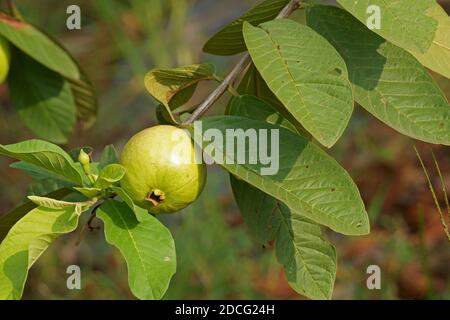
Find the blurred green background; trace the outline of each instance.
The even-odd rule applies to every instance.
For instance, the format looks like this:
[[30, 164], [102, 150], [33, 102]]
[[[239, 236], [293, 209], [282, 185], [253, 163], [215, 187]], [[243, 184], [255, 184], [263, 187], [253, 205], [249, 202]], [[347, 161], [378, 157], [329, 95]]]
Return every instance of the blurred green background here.
[[[89, 130], [77, 129], [66, 148], [91, 145], [96, 151], [93, 157], [98, 157], [104, 146], [113, 143], [120, 150], [125, 142], [137, 131], [155, 124], [155, 101], [146, 93], [143, 83], [144, 73], [155, 67], [172, 67], [201, 62], [211, 62], [217, 65], [219, 75], [224, 75], [237, 58], [216, 57], [201, 53], [201, 46], [214, 32], [259, 1], [250, 0], [22, 0], [17, 4], [26, 18], [62, 42], [81, 64], [96, 88], [100, 101], [99, 121]], [[341, 141], [330, 151], [349, 172], [359, 186], [369, 212], [372, 228], [371, 235], [362, 237], [345, 237], [327, 230], [327, 235], [338, 251], [338, 271], [333, 299], [450, 299], [450, 245], [446, 239], [439, 220], [439, 216], [413, 148], [414, 142], [422, 154], [436, 187], [439, 200], [445, 203], [432, 161], [431, 150], [436, 154], [447, 186], [450, 191], [450, 153], [448, 148], [415, 142], [397, 133], [357, 107], [350, 125]], [[173, 231], [177, 249], [177, 272], [166, 295], [167, 299], [295, 299], [302, 298], [290, 289], [270, 247], [260, 248], [249, 235], [231, 194], [227, 174], [217, 167], [210, 167], [208, 184], [199, 201], [180, 214], [163, 217], [164, 222]], [[24, 294], [25, 299], [134, 299], [128, 288], [126, 266], [118, 251], [106, 245], [101, 231], [92, 231], [86, 235], [80, 245], [76, 244], [79, 232], [60, 238], [43, 256], [31, 270]], [[18, 171], [9, 168], [10, 160], [2, 157], [0, 161], [0, 215], [24, 200], [30, 179]], [[8, 100], [7, 86], [0, 86], [0, 144], [12, 143], [34, 137], [22, 124]], [[82, 9], [82, 30], [70, 31], [66, 28], [66, 7], [77, 3]], [[66, 285], [66, 267], [73, 264], [80, 265], [82, 274], [82, 290], [67, 290]], [[373, 264], [381, 266], [382, 275], [382, 290], [368, 290], [366, 286], [366, 268]], [[191, 103], [199, 103], [214, 87], [213, 82], [200, 85]], [[436, 80], [450, 99], [450, 80], [434, 75]], [[221, 112], [229, 96], [224, 96], [213, 112]], [[440, 1], [449, 13], [450, 1]]]

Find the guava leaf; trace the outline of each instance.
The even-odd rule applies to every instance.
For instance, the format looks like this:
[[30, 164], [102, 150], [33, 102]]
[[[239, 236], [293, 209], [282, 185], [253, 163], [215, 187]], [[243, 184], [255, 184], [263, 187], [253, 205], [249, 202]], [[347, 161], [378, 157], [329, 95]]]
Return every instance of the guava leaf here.
[[102, 169], [108, 165], [118, 163], [119, 161], [119, 156], [113, 144], [106, 146], [103, 151], [99, 162], [99, 169]]
[[[299, 213], [292, 211], [281, 202], [245, 182], [230, 175], [231, 186], [237, 203], [251, 232], [258, 242], [265, 246], [269, 241], [275, 240], [275, 246], [278, 259], [285, 267], [286, 276], [293, 289], [309, 298], [318, 299], [329, 299], [332, 293], [336, 274], [336, 253], [334, 247], [325, 239], [321, 236], [321, 228], [313, 222], [302, 217]], [[241, 116], [270, 123], [279, 125], [296, 132], [295, 127], [278, 113], [273, 114], [270, 105], [252, 96], [233, 97], [228, 113], [235, 116]]]
[[261, 23], [274, 19], [290, 0], [267, 0], [262, 2], [242, 16], [235, 20], [212, 36], [203, 47], [203, 51], [211, 54], [220, 55], [234, 55], [246, 51], [246, 47], [242, 33], [242, 28], [244, 21], [248, 21], [253, 25], [258, 25]]
[[32, 181], [28, 186], [27, 191], [27, 195], [44, 196], [48, 193], [61, 189], [66, 188], [70, 188], [74, 186], [74, 184], [60, 179], [45, 178], [47, 179], [36, 180]]
[[43, 66], [24, 54], [15, 50], [10, 74], [8, 79], [10, 88], [11, 99], [16, 110], [22, 120], [35, 134], [44, 139], [60, 144], [66, 143], [73, 130], [76, 120], [76, 111], [73, 96], [70, 88], [70, 84], [59, 74]]
[[9, 16], [0, 11], [0, 34], [7, 39], [23, 52], [47, 68], [59, 74], [67, 79], [70, 83], [70, 88], [74, 97], [78, 117], [83, 123], [85, 127], [89, 127], [95, 122], [98, 109], [98, 101], [94, 90], [91, 84], [87, 79], [80, 67], [73, 57], [57, 42], [34, 26], [27, 22]]
[[250, 95], [254, 96], [263, 101], [267, 103], [273, 108], [285, 119], [295, 127], [296, 131], [301, 132], [305, 136], [311, 136], [287, 109], [273, 93], [269, 88], [264, 80], [254, 65], [253, 63], [246, 72], [237, 89], [238, 93], [242, 95]]
[[0, 300], [9, 299], [19, 299], [21, 298], [28, 271], [34, 263], [47, 248], [58, 236], [72, 231], [76, 229], [79, 217], [74, 206], [70, 206], [60, 209], [53, 209], [38, 207], [32, 210], [17, 222], [10, 230], [0, 245]]
[[337, 266], [335, 249], [322, 235], [321, 228], [313, 222], [305, 218], [300, 214], [291, 210], [281, 202], [244, 182], [232, 177], [231, 182], [234, 195], [245, 221], [251, 232], [260, 243], [264, 245], [269, 241], [275, 240], [275, 248], [278, 261], [284, 266], [287, 280], [295, 291], [312, 299], [330, 299], [332, 295]]
[[111, 189], [122, 201], [128, 205], [131, 210], [132, 208], [132, 210], [136, 216], [137, 220], [141, 222], [141, 221], [145, 220], [149, 213], [147, 210], [140, 207], [135, 204], [132, 199], [125, 190], [120, 187], [114, 186], [112, 186]]
[[30, 163], [49, 171], [64, 179], [68, 180], [76, 184], [83, 185], [84, 182], [82, 169], [74, 163], [74, 162], [66, 152], [58, 146], [48, 142], [40, 140], [29, 140], [8, 145], [0, 145], [0, 154], [2, 154], [16, 159]]
[[[332, 158], [312, 142], [287, 129], [260, 121], [234, 116], [221, 116], [207, 118], [198, 123], [196, 127], [191, 126], [189, 130], [197, 144], [202, 144], [204, 152], [231, 173], [284, 203], [292, 210], [300, 213], [307, 218], [341, 233], [351, 235], [360, 235], [369, 233], [369, 223], [362, 199], [354, 182], [345, 170]], [[226, 148], [226, 143], [230, 143], [232, 138], [223, 139], [226, 135], [227, 129], [244, 139], [243, 147], [234, 152], [234, 148]], [[251, 146], [246, 138], [248, 132], [263, 136], [264, 130], [268, 130], [267, 145], [258, 141], [251, 141]], [[207, 131], [211, 134], [221, 132], [220, 139], [213, 135], [210, 139], [203, 139], [202, 133]], [[270, 130], [278, 130], [279, 138], [272, 149], [271, 139], [276, 136], [276, 131]], [[237, 164], [240, 155], [245, 157], [245, 164]], [[259, 154], [258, 161], [252, 163], [249, 159], [254, 158]], [[200, 131], [199, 124], [203, 125]], [[262, 164], [262, 159], [266, 164]]]
[[307, 9], [307, 19], [310, 26], [329, 40], [341, 54], [347, 62], [356, 100], [359, 104], [383, 122], [401, 133], [416, 139], [431, 143], [450, 145], [450, 106], [445, 96], [425, 69], [411, 54], [388, 42], [369, 30], [357, 20], [345, 11], [334, 7], [318, 6]]
[[22, 51], [43, 65], [67, 78], [78, 79], [80, 78], [80, 73], [76, 64], [67, 52], [63, 49], [54, 41], [35, 27], [25, 21], [19, 20], [9, 16], [2, 12], [0, 12], [0, 34]]
[[437, 27], [437, 21], [425, 14], [435, 4], [435, 0], [422, 0], [413, 2], [408, 0], [345, 0], [336, 1], [365, 25], [372, 13], [367, 13], [369, 6], [379, 6], [381, 21], [380, 29], [371, 30], [394, 44], [402, 48], [410, 50], [416, 50], [423, 53], [429, 48], [435, 35]]
[[98, 178], [95, 183], [95, 187], [99, 187], [100, 188], [105, 189], [109, 187], [113, 184], [121, 180], [125, 174], [126, 170], [122, 165], [116, 164], [110, 164], [103, 168], [100, 172]]
[[23, 172], [35, 180], [41, 180], [48, 179], [59, 180], [63, 181], [60, 176], [54, 173], [36, 165], [26, 162], [22, 161], [18, 161], [11, 164], [10, 167], [19, 170]]
[[423, 53], [418, 50], [410, 50], [410, 53], [413, 54], [416, 59], [428, 68], [450, 79], [450, 18], [446, 12], [439, 4], [435, 3], [427, 12], [426, 14], [438, 22], [436, 33], [431, 45], [427, 51]]
[[128, 268], [128, 279], [130, 288], [134, 295], [141, 299], [158, 299], [162, 298], [168, 287], [171, 278], [176, 270], [176, 257], [174, 241], [168, 229], [154, 217], [149, 214], [143, 221], [139, 222], [134, 214], [127, 204], [108, 199], [97, 211], [97, 216], [105, 223], [105, 235], [107, 242], [117, 247], [125, 258]]
[[241, 96], [233, 97], [230, 102], [227, 112], [227, 114], [240, 116], [245, 117], [252, 119], [264, 121], [273, 124], [281, 126], [291, 130], [291, 131], [296, 132], [295, 126], [288, 121], [278, 112], [267, 103], [264, 101], [254, 96], [250, 95], [243, 95]]
[[[14, 224], [27, 214], [29, 212], [37, 207], [34, 203], [30, 201], [26, 201], [25, 203], [10, 211], [0, 217], [0, 244]], [[55, 199], [62, 199], [74, 192], [67, 188], [63, 188], [58, 190], [51, 192], [44, 196]]]
[[75, 206], [75, 213], [78, 215], [86, 211], [97, 202], [97, 199], [90, 200], [81, 202], [71, 202], [60, 200], [55, 199], [48, 197], [37, 196], [31, 195], [33, 196], [28, 196], [28, 199], [35, 204], [40, 207], [52, 209], [62, 209]]
[[350, 119], [353, 109], [353, 98], [351, 85], [348, 79], [347, 69], [344, 61], [328, 41], [308, 27], [299, 24], [291, 20], [281, 19], [272, 21], [262, 24], [258, 27], [254, 27], [248, 23], [244, 23], [244, 38], [249, 52], [256, 67], [270, 89], [297, 121], [322, 144], [327, 147], [333, 146], [343, 133]]
[[166, 112], [165, 116], [169, 116], [170, 120], [175, 123], [177, 122], [172, 113], [173, 110], [183, 105], [191, 98], [195, 91], [198, 82], [205, 80], [211, 80], [215, 79], [214, 73], [216, 68], [210, 64], [197, 64], [173, 69], [153, 69], [145, 76], [145, 85], [150, 94], [164, 106]]
[[99, 195], [102, 191], [102, 189], [101, 188], [89, 187], [74, 187], [73, 189], [80, 193], [86, 197], [89, 198], [93, 198], [99, 196]]

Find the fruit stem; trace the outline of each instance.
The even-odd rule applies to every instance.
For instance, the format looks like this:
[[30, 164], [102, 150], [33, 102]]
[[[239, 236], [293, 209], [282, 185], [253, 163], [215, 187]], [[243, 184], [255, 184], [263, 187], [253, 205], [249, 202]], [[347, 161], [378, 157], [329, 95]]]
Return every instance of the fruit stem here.
[[[188, 126], [198, 119], [208, 111], [212, 106], [229, 88], [244, 71], [247, 70], [251, 63], [251, 58], [248, 52], [246, 52], [236, 65], [223, 81], [206, 99], [193, 113], [186, 121], [182, 123], [182, 126]], [[280, 19], [288, 17], [293, 12], [301, 6], [301, 0], [291, 0], [280, 12], [276, 18], [276, 19]]]

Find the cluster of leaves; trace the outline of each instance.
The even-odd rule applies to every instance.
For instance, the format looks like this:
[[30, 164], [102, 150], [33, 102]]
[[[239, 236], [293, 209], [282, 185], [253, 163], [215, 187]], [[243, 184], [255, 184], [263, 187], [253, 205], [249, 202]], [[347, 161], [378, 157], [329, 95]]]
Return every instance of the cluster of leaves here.
[[0, 218], [0, 299], [17, 299], [21, 297], [29, 269], [54, 239], [63, 234], [74, 231], [82, 214], [89, 211], [103, 221], [106, 241], [119, 249], [127, 262], [130, 289], [140, 299], [160, 299], [167, 289], [170, 280], [175, 271], [176, 260], [174, 242], [169, 230], [154, 217], [135, 205], [131, 199], [118, 183], [125, 174], [125, 169], [117, 163], [117, 155], [113, 146], [106, 147], [99, 162], [90, 162], [88, 170], [84, 170], [82, 165], [77, 160], [80, 148], [67, 153], [58, 146], [42, 140], [31, 140], [11, 145], [0, 145], [0, 153], [19, 160], [12, 166], [31, 176], [34, 180], [27, 202]]
[[7, 39], [12, 46], [11, 59], [11, 67], [8, 79], [11, 100], [18, 114], [26, 126], [32, 130], [35, 134], [42, 138], [59, 144], [66, 143], [74, 129], [77, 119], [81, 121], [85, 127], [91, 126], [95, 121], [97, 113], [97, 99], [92, 87], [75, 60], [61, 45], [34, 26], [24, 20], [18, 11], [14, 9], [14, 17], [0, 11], [0, 35]]
[[[211, 127], [224, 133], [228, 129], [279, 129], [279, 172], [271, 176], [260, 175], [261, 164], [222, 164], [229, 173], [234, 195], [252, 235], [261, 244], [274, 242], [277, 260], [284, 266], [287, 279], [296, 291], [310, 298], [327, 299], [331, 297], [337, 268], [335, 248], [321, 235], [323, 226], [346, 235], [363, 235], [369, 232], [369, 220], [358, 189], [350, 176], [322, 147], [331, 147], [339, 140], [350, 120], [355, 102], [392, 128], [410, 137], [432, 143], [450, 145], [450, 107], [444, 95], [427, 72], [425, 66], [449, 78], [449, 38], [445, 36], [449, 28], [450, 21], [435, 1], [428, 0], [412, 5], [409, 0], [400, 0], [390, 3], [382, 0], [362, 1], [338, 0], [347, 11], [336, 7], [305, 4], [307, 25], [286, 19], [274, 19], [290, 0], [266, 0], [217, 33], [204, 47], [205, 52], [220, 55], [230, 55], [248, 51], [252, 62], [231, 99], [225, 115], [201, 119], [204, 131]], [[52, 240], [60, 234], [74, 230], [81, 213], [91, 209], [104, 222], [107, 241], [119, 248], [128, 263], [130, 288], [138, 298], [161, 298], [175, 270], [175, 251], [170, 232], [155, 218], [136, 206], [118, 184], [125, 170], [119, 165], [112, 147], [106, 148], [100, 163], [92, 163], [87, 171], [58, 146], [35, 140], [7, 146], [0, 146], [0, 153], [21, 160], [13, 166], [30, 174], [41, 184], [49, 181], [56, 186], [51, 194], [31, 196], [29, 202], [0, 219], [0, 297], [19, 298], [22, 291], [28, 269]], [[192, 111], [185, 107], [199, 81], [218, 79], [211, 64], [200, 64], [173, 69], [158, 69], [150, 71], [145, 80], [146, 88], [161, 104], [157, 111], [160, 122], [181, 124], [183, 115]], [[371, 31], [364, 25], [366, 8], [370, 3], [381, 7], [383, 20], [382, 29]], [[224, 142], [211, 141], [204, 150], [212, 159], [237, 156], [226, 152]], [[85, 198], [69, 201], [66, 197], [74, 192]], [[197, 134], [191, 125], [186, 127], [193, 135]]]
[[[450, 106], [444, 94], [427, 72], [426, 67], [450, 78], [450, 39], [443, 35], [450, 30], [450, 20], [441, 7], [433, 0], [412, 4], [407, 0], [390, 3], [383, 1], [338, 1], [345, 10], [332, 6], [302, 4], [306, 13], [306, 25], [287, 19], [273, 20], [281, 9], [288, 4], [289, 0], [266, 0], [221, 30], [206, 43], [203, 51], [217, 55], [232, 55], [248, 50], [252, 63], [237, 89], [238, 95], [231, 99], [225, 116], [208, 117], [202, 120], [203, 129], [214, 128], [224, 132], [228, 129], [280, 129], [280, 171], [275, 176], [260, 176], [260, 165], [222, 165], [230, 173], [231, 185], [237, 202], [254, 238], [264, 245], [274, 240], [277, 260], [284, 266], [288, 281], [296, 291], [311, 298], [330, 298], [336, 273], [336, 253], [334, 248], [321, 234], [321, 225], [347, 235], [362, 235], [369, 232], [369, 222], [359, 191], [346, 171], [319, 146], [332, 147], [341, 137], [351, 118], [355, 102], [387, 125], [407, 136], [430, 143], [450, 145]], [[215, 77], [211, 68], [206, 65], [196, 65], [164, 71], [163, 76], [159, 70], [151, 71], [146, 80], [148, 91], [164, 105], [165, 119], [174, 124], [180, 123], [174, 116], [179, 105], [170, 106], [170, 97], [180, 96], [189, 97], [198, 81]], [[370, 30], [365, 26], [368, 5], [377, 5], [381, 8], [382, 30]], [[203, 149], [213, 159], [226, 153], [224, 145], [214, 141], [214, 146]], [[192, 69], [203, 71], [193, 73]]]

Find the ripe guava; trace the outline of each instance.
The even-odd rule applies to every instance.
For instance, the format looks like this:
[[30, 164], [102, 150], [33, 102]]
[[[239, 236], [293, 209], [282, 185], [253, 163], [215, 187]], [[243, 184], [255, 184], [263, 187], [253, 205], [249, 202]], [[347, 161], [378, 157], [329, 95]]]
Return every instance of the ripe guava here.
[[143, 207], [153, 214], [178, 212], [196, 200], [202, 191], [206, 180], [207, 172], [205, 164], [198, 160], [194, 151], [194, 145], [190, 137], [184, 130], [168, 125], [159, 125], [144, 130], [136, 134], [128, 141], [123, 150], [119, 161], [126, 169], [125, 175], [121, 182], [121, 186], [130, 196], [137, 205]]
[[10, 49], [8, 41], [4, 38], [0, 36], [0, 84], [3, 83], [7, 76], [9, 71], [10, 63]]

